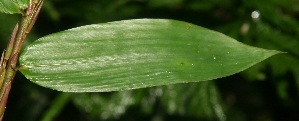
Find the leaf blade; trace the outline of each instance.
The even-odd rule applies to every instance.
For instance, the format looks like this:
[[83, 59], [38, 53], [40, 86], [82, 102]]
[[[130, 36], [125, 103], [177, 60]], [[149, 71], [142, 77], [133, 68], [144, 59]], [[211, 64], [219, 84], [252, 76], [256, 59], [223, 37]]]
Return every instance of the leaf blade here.
[[1, 0], [0, 3], [0, 12], [4, 13], [9, 14], [21, 13], [20, 9], [24, 9], [23, 10], [27, 8], [29, 4], [29, 0]]
[[138, 19], [134, 20], [130, 20], [84, 26], [46, 36], [38, 40], [24, 50], [20, 58], [20, 64], [24, 67], [20, 70], [27, 78], [36, 83], [43, 86], [62, 91], [79, 92], [98, 92], [115, 91], [178, 83], [183, 83], [209, 80], [226, 76], [239, 72], [279, 52], [251, 47], [238, 42], [235, 40], [220, 33], [187, 23], [173, 20], [155, 19]]

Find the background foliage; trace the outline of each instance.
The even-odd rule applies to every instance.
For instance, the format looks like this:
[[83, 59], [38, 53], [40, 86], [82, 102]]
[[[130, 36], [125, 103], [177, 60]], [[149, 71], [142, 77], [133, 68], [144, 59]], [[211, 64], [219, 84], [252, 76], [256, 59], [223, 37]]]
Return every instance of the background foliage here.
[[[103, 1], [93, 0], [86, 1], [58, 0], [46, 0], [36, 25], [27, 40], [27, 44], [39, 37], [55, 32], [83, 25], [135, 18], [165, 18], [185, 21], [221, 32], [242, 42], [251, 45], [268, 49], [273, 49], [287, 52], [289, 53], [275, 56], [245, 71], [235, 75], [211, 81], [196, 83], [182, 84], [141, 89], [129, 91], [104, 93], [63, 93], [37, 86], [29, 81], [19, 73], [13, 84], [4, 120], [24, 120], [28, 121], [43, 120], [82, 120], [86, 121], [105, 120], [109, 121], [120, 120], [146, 120], [150, 121], [183, 120], [201, 120], [256, 121], [275, 120], [294, 121], [299, 120], [299, 66], [299, 23], [299, 0], [293, 0], [212, 0], [107, 0]], [[18, 19], [18, 15], [8, 15], [0, 14], [0, 47], [2, 51], [6, 44], [14, 25]]]

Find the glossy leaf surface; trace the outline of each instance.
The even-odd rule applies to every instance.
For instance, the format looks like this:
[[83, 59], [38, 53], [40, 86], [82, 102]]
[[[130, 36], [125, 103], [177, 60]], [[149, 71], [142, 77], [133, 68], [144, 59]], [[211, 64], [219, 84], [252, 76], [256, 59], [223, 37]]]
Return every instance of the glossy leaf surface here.
[[0, 12], [3, 13], [12, 14], [17, 13], [21, 13], [20, 10], [21, 9], [26, 9], [28, 6], [30, 0], [1, 0], [0, 3]]
[[84, 26], [52, 34], [41, 38], [26, 48], [20, 57], [21, 71], [28, 79], [42, 86], [65, 92], [98, 92], [115, 91], [132, 89], [171, 84], [193, 82], [209, 80], [227, 76], [241, 71], [279, 52], [271, 50], [262, 49], [245, 45], [229, 37], [217, 32], [213, 31], [188, 23], [174, 20], [154, 19], [136, 19]]

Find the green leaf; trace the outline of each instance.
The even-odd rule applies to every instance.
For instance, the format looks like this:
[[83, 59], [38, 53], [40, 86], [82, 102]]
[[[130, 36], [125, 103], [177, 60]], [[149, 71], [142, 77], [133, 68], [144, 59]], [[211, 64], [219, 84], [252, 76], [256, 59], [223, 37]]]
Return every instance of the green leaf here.
[[23, 10], [27, 8], [29, 4], [29, 1], [31, 0], [1, 0], [0, 3], [0, 12], [9, 14], [20, 13], [21, 13], [20, 9], [24, 9]]
[[26, 48], [20, 57], [21, 71], [28, 79], [42, 86], [65, 92], [101, 92], [125, 90], [178, 83], [183, 83], [210, 80], [234, 74], [243, 70], [279, 52], [277, 51], [262, 49], [245, 45], [225, 35], [188, 23], [174, 20], [154, 19], [136, 19], [84, 26], [60, 32], [41, 38]]

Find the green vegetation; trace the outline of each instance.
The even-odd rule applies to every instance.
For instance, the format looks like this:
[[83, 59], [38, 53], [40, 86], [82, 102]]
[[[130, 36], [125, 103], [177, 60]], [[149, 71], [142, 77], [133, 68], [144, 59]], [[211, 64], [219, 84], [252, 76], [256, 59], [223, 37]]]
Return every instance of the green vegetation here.
[[[225, 34], [243, 43], [253, 46], [274, 50], [280, 50], [288, 53], [273, 57], [238, 74], [214, 80], [193, 83], [179, 84], [116, 92], [94, 93], [64, 93], [41, 87], [29, 81], [19, 72], [15, 78], [9, 98], [4, 120], [24, 120], [28, 121], [43, 120], [88, 120], [92, 121], [97, 120], [145, 120], [154, 121], [169, 120], [173, 121], [178, 120], [214, 120], [243, 121], [252, 120], [256, 121], [265, 120], [298, 120], [299, 104], [298, 90], [299, 84], [299, 60], [299, 43], [297, 39], [299, 35], [299, 22], [295, 19], [299, 16], [298, 1], [268, 0], [238, 1], [228, 0], [224, 1], [216, 0], [212, 1], [184, 0], [166, 0], [162, 2], [158, 0], [124, 0], [102, 1], [92, 0], [88, 1], [53, 0], [45, 2], [40, 15], [24, 46], [25, 47], [42, 36], [80, 26], [115, 21], [142, 18], [150, 18], [171, 19], [183, 21], [208, 28]], [[10, 15], [0, 14], [0, 49], [4, 49], [15, 24], [19, 19], [18, 15]]]

